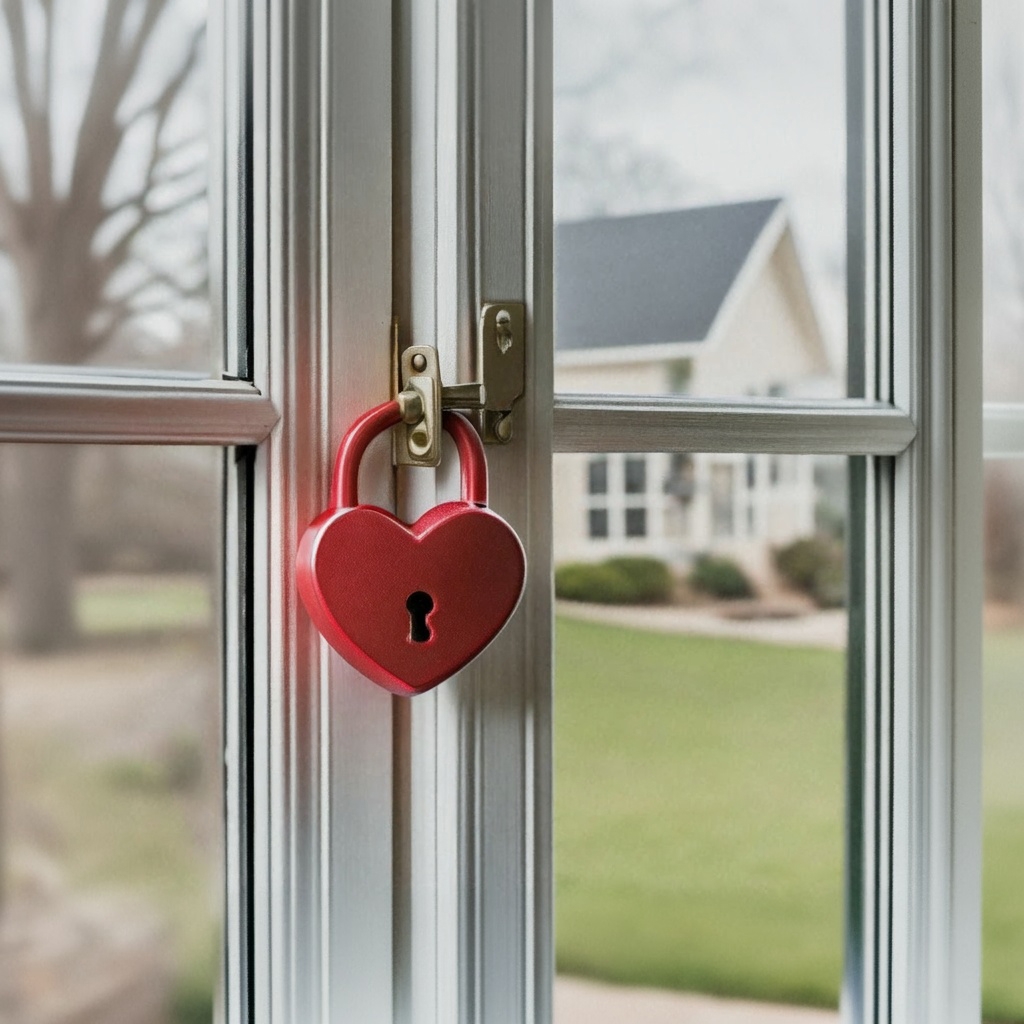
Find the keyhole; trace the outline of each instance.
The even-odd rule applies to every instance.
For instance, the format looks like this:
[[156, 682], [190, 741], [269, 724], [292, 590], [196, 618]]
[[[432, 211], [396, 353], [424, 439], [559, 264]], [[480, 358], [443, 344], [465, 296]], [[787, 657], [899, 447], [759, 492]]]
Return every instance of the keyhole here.
[[414, 642], [420, 643], [429, 640], [432, 634], [426, 620], [429, 614], [434, 609], [434, 601], [430, 595], [422, 591], [416, 591], [409, 596], [406, 603], [406, 607], [410, 615], [410, 639]]

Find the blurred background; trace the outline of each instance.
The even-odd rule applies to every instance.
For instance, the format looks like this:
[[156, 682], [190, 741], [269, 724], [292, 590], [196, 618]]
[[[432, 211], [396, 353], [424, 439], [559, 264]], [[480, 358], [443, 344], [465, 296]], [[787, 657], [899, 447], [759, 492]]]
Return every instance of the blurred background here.
[[[835, 1021], [840, 987], [847, 622], [846, 461], [805, 456], [611, 453], [555, 456], [556, 669], [555, 709], [556, 1024]], [[701, 399], [754, 396], [835, 397], [847, 394], [846, 6], [842, 0], [555, 0], [555, 390], [685, 395]], [[1001, 458], [985, 466], [984, 1003], [986, 1020], [1024, 1021], [1024, 758], [1024, 464]], [[984, 0], [985, 399], [1011, 403], [1024, 398], [1024, 72], [1018, 51], [1024, 36], [1024, 8], [1013, 0]]]
[[[223, 801], [218, 586], [221, 452], [207, 449], [8, 444], [0, 447], [0, 1020], [7, 1024], [193, 1024], [213, 1021], [218, 998], [223, 896]], [[208, 295], [207, 166], [210, 94], [206, 63], [206, 3], [199, 0], [7, 0], [0, 7], [0, 373], [25, 373], [28, 366], [82, 373], [219, 374], [219, 343], [211, 340]]]

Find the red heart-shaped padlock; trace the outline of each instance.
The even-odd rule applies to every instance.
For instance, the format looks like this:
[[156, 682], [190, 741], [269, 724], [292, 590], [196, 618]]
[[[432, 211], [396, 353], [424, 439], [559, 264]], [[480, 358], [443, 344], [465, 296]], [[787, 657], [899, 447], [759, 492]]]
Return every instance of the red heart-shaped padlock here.
[[461, 460], [462, 500], [439, 504], [409, 526], [381, 507], [357, 504], [358, 470], [366, 446], [374, 436], [401, 420], [397, 401], [373, 408], [350, 427], [339, 448], [331, 490], [332, 506], [311, 523], [303, 535], [297, 557], [298, 590], [314, 624], [335, 650], [365, 676], [392, 692], [408, 695], [428, 691], [467, 664], [497, 635], [518, 604], [526, 577], [523, 547], [509, 524], [487, 508], [487, 466], [481, 440], [464, 416], [446, 412], [442, 422], [455, 441]]

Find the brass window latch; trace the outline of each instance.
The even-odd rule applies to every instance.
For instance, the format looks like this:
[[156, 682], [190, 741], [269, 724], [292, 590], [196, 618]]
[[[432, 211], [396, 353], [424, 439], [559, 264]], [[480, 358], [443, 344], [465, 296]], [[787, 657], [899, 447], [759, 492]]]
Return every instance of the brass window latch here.
[[393, 354], [396, 395], [404, 419], [394, 433], [394, 461], [396, 465], [437, 467], [441, 457], [442, 412], [448, 409], [480, 413], [481, 436], [486, 444], [508, 444], [513, 438], [513, 407], [524, 391], [525, 363], [525, 305], [519, 302], [489, 302], [482, 305], [477, 328], [477, 365], [483, 379], [479, 381], [446, 386], [441, 383], [437, 350], [434, 346], [415, 345]]

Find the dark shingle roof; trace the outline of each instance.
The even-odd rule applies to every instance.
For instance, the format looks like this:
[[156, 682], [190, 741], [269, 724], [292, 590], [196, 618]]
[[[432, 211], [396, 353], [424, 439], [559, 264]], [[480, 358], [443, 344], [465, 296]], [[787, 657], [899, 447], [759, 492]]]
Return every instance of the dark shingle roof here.
[[555, 337], [557, 350], [591, 349], [704, 340], [723, 302], [756, 241], [781, 200], [765, 200], [558, 224], [555, 228]]

